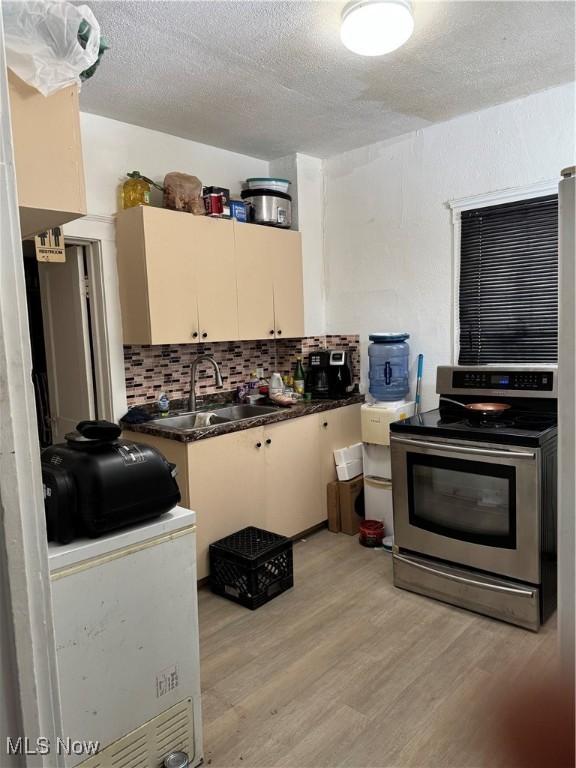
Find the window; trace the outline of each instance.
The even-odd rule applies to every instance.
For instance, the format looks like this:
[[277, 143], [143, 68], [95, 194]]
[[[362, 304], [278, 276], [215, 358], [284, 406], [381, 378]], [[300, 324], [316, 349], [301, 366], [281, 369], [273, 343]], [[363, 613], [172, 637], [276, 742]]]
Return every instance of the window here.
[[459, 364], [476, 365], [495, 363], [553, 363], [557, 361], [558, 319], [558, 205], [557, 194], [544, 197], [462, 211], [461, 220], [460, 281], [459, 296], [460, 343]]

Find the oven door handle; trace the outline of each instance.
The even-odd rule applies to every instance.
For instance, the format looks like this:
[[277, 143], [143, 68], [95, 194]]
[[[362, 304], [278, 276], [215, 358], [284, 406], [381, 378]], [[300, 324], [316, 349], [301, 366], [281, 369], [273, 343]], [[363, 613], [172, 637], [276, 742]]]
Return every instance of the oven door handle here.
[[438, 570], [432, 567], [417, 562], [409, 558], [404, 557], [398, 554], [394, 554], [393, 558], [409, 565], [443, 578], [460, 583], [503, 593], [509, 593], [523, 597], [534, 598], [535, 594], [535, 590], [515, 588], [481, 581]]
[[391, 436], [391, 442], [414, 447], [422, 447], [445, 451], [452, 453], [456, 453], [480, 456], [493, 457], [498, 457], [514, 459], [535, 459], [536, 455], [534, 452], [525, 452], [472, 447], [450, 444], [437, 443], [428, 441], [414, 440]]

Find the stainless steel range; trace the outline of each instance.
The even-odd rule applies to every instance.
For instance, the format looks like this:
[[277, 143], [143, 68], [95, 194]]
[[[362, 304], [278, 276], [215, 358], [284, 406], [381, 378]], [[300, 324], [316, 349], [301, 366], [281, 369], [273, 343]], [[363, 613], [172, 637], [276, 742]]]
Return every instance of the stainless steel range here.
[[[440, 396], [440, 408], [391, 425], [391, 435], [395, 544], [393, 554], [394, 585], [537, 631], [556, 607], [557, 367], [480, 367], [438, 367], [437, 392]], [[501, 403], [511, 406], [501, 411], [464, 406], [479, 403]]]

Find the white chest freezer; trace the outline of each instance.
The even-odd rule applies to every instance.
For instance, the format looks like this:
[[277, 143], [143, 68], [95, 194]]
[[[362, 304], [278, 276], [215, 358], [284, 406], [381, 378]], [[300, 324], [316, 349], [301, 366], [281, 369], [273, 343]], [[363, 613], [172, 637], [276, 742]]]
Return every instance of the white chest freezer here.
[[99, 753], [89, 758], [90, 745], [80, 754], [65, 755], [65, 766], [132, 768], [157, 768], [171, 751], [185, 751], [193, 767], [202, 761], [199, 657], [196, 572], [195, 512], [177, 508], [152, 522], [97, 539], [48, 546], [64, 739], [99, 743]]

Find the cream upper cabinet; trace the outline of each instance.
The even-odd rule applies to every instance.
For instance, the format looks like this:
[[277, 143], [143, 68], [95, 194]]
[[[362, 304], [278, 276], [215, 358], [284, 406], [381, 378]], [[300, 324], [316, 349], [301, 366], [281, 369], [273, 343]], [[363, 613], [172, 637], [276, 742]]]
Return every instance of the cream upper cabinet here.
[[275, 326], [276, 337], [304, 337], [304, 315], [301, 243], [300, 233], [293, 231], [275, 232], [272, 263], [273, 269], [273, 283]]
[[21, 229], [22, 237], [27, 237], [49, 228], [56, 227], [86, 214], [86, 199], [80, 129], [78, 86], [71, 86], [46, 97], [8, 71], [9, 93]]
[[138, 206], [119, 213], [117, 219], [117, 258], [125, 344], [171, 344], [238, 339], [233, 229], [230, 222], [146, 206]]
[[216, 218], [204, 217], [147, 206], [140, 206], [119, 212], [117, 218], [117, 258], [125, 344], [167, 344], [300, 337], [304, 332], [304, 320], [300, 233]]
[[304, 322], [301, 241], [299, 232], [276, 229], [272, 227], [234, 223], [236, 264], [238, 295], [239, 334], [241, 339], [253, 339], [299, 337], [304, 336]]
[[239, 338], [249, 340], [254, 339], [275, 338], [273, 279], [273, 254], [275, 232], [270, 227], [235, 223], [234, 227], [235, 241], [236, 269], [238, 297]]
[[194, 230], [193, 237], [196, 290], [197, 297], [200, 341], [209, 342], [235, 340], [239, 338], [238, 327], [237, 294], [234, 251], [234, 230], [231, 222], [209, 217], [194, 217]]
[[[147, 287], [144, 296], [148, 298], [143, 327], [147, 327], [149, 341], [140, 341], [140, 343], [160, 344], [175, 343], [191, 343], [199, 339], [199, 328], [196, 289], [196, 273], [190, 238], [190, 221], [182, 213], [165, 211], [144, 206], [129, 210], [137, 221], [137, 230], [132, 242], [133, 255], [132, 266], [126, 277], [127, 289], [133, 300], [138, 298], [129, 283], [132, 272], [142, 268]], [[140, 330], [135, 327], [134, 332], [138, 335]], [[121, 251], [124, 257], [124, 244]], [[134, 339], [131, 343], [139, 343]]]
[[326, 517], [322, 508], [321, 497], [321, 490], [319, 482], [320, 456], [317, 423], [317, 415], [313, 415], [274, 424], [264, 429], [264, 445], [266, 462], [265, 483], [265, 527], [273, 532], [288, 536], [294, 536], [322, 522]]

